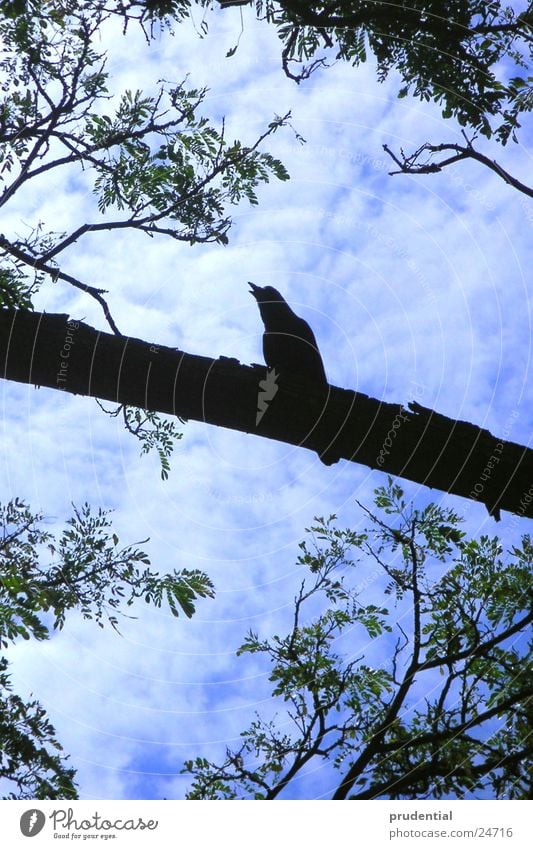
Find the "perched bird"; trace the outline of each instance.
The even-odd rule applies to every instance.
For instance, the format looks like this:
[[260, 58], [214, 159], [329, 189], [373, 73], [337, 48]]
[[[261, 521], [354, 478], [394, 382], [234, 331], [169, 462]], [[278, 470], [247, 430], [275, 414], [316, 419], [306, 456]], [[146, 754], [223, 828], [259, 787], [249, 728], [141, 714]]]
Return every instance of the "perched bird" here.
[[251, 293], [256, 299], [265, 328], [263, 339], [263, 352], [265, 361], [268, 367], [275, 370], [277, 374], [291, 376], [319, 386], [328, 385], [324, 367], [314, 334], [307, 322], [296, 315], [280, 293], [274, 288], [270, 286], [261, 287], [249, 282]]

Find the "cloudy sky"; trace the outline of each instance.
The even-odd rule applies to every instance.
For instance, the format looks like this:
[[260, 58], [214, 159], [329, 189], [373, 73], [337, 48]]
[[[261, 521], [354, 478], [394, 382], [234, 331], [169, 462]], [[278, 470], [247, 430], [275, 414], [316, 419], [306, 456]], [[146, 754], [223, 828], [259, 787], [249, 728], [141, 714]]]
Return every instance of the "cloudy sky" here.
[[[242, 363], [261, 362], [262, 323], [245, 281], [275, 286], [314, 328], [330, 382], [393, 402], [415, 400], [448, 416], [469, 421], [520, 444], [529, 444], [531, 397], [527, 382], [532, 343], [526, 269], [533, 267], [533, 205], [488, 170], [468, 162], [432, 177], [387, 176], [392, 166], [381, 145], [412, 151], [425, 141], [462, 141], [457, 127], [431, 105], [396, 98], [396, 79], [378, 85], [372, 61], [358, 70], [340, 64], [318, 73], [299, 87], [283, 76], [275, 31], [256, 24], [247, 9], [237, 54], [225, 59], [241, 28], [238, 9], [212, 17], [207, 37], [198, 38], [200, 14], [148, 48], [139, 33], [105, 33], [113, 91], [151, 87], [159, 77], [210, 88], [202, 111], [216, 121], [225, 116], [227, 137], [253, 142], [273, 117], [291, 110], [293, 126], [308, 141], [302, 147], [288, 128], [267, 141], [265, 148], [280, 157], [291, 174], [290, 183], [273, 183], [259, 189], [260, 206], [236, 208], [229, 246], [193, 246], [126, 233], [93, 235], [64, 254], [62, 268], [91, 284], [109, 288], [109, 305], [122, 332], [200, 355], [237, 357]], [[296, 567], [297, 545], [315, 515], [338, 514], [340, 525], [358, 527], [362, 521], [356, 498], [371, 507], [373, 489], [386, 481], [384, 475], [344, 461], [328, 468], [303, 449], [191, 422], [175, 452], [169, 481], [161, 481], [156, 457], [139, 458], [139, 447], [115, 419], [105, 417], [93, 400], [2, 382], [3, 446], [1, 500], [20, 495], [58, 527], [71, 513], [71, 502], [114, 509], [114, 526], [124, 544], [151, 537], [145, 547], [157, 569], [202, 568], [215, 580], [217, 599], [202, 601], [192, 621], [176, 620], [166, 611], [138, 605], [135, 619], [122, 622], [122, 637], [70, 616], [64, 631], [45, 643], [20, 644], [10, 650], [15, 688], [23, 695], [34, 693], [46, 708], [78, 774], [82, 798], [183, 798], [188, 781], [179, 774], [183, 761], [198, 754], [220, 757], [259, 712], [269, 717], [277, 708], [269, 697], [268, 666], [234, 654], [250, 627], [265, 637], [290, 626], [293, 597], [303, 575]], [[18, 197], [10, 209], [10, 230], [42, 220], [53, 230], [67, 229], [96, 217], [94, 198], [84, 185], [50, 174], [33, 193]], [[423, 505], [431, 498], [465, 514], [469, 533], [497, 533], [510, 542], [517, 528], [507, 513], [498, 527], [481, 506], [405, 482], [406, 495]], [[50, 312], [65, 312], [107, 331], [98, 305], [63, 284], [44, 287], [37, 306]], [[480, 146], [526, 183], [531, 172], [532, 123], [525, 123], [520, 146]], [[329, 776], [319, 768], [299, 794], [328, 796]], [[353, 651], [380, 651], [363, 643]]]

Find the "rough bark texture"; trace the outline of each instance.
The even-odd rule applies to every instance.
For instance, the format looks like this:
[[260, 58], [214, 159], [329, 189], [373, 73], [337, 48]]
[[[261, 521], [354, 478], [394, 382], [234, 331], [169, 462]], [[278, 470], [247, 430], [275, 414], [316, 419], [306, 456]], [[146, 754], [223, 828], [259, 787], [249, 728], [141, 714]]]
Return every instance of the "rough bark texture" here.
[[[0, 309], [0, 365], [4, 379], [43, 386], [192, 419], [300, 446], [316, 451], [327, 465], [343, 458], [437, 489], [482, 502], [497, 519], [501, 509], [526, 517], [533, 517], [533, 450], [500, 439], [474, 425], [450, 419], [413, 402], [407, 408], [336, 387], [328, 387], [326, 394], [312, 386], [295, 381], [277, 382], [277, 391], [272, 392], [273, 380], [266, 380], [265, 366], [243, 366], [236, 360], [223, 357], [214, 360], [136, 339], [104, 333], [62, 314], [46, 314]], [[263, 413], [257, 425], [258, 403]]]

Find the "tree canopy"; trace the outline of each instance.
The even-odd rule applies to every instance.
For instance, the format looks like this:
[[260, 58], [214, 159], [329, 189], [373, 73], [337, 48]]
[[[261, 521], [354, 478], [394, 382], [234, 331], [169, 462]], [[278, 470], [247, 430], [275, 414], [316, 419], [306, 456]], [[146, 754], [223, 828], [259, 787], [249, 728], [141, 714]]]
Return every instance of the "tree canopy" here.
[[99, 302], [114, 333], [120, 333], [99, 286], [74, 278], [60, 263], [59, 256], [89, 233], [134, 229], [152, 238], [163, 235], [187, 243], [226, 243], [231, 220], [226, 209], [245, 198], [255, 205], [257, 185], [274, 177], [285, 181], [289, 176], [279, 160], [259, 150], [261, 142], [289, 119], [275, 117], [261, 136], [249, 144], [225, 139], [224, 126], [217, 128], [199, 113], [206, 91], [188, 87], [186, 82], [161, 82], [156, 92], [129, 91], [109, 93], [104, 53], [98, 48], [98, 38], [106, 22], [124, 9], [120, 3], [109, 5], [98, 0], [72, 4], [53, 1], [4, 4], [0, 18], [0, 34], [4, 43], [0, 65], [4, 81], [0, 98], [0, 170], [4, 187], [0, 200], [0, 209], [49, 172], [70, 169], [77, 180], [86, 179], [96, 198], [95, 219], [76, 222], [69, 232], [59, 233], [36, 226], [23, 237], [8, 232], [0, 235], [1, 264], [0, 292], [4, 305], [31, 308], [31, 297], [45, 279], [61, 280], [87, 293]]
[[[444, 118], [454, 116], [460, 124], [505, 143], [519, 127], [519, 115], [533, 108], [533, 77], [527, 75], [533, 40], [533, 9], [526, 1], [515, 8], [503, 3], [484, 0], [415, 0], [393, 3], [358, 0], [343, 0], [339, 2], [305, 2], [294, 0], [251, 0], [258, 16], [275, 26], [283, 45], [282, 56], [284, 72], [299, 82], [319, 67], [327, 65], [329, 59], [349, 61], [354, 67], [365, 61], [369, 51], [377, 61], [378, 80], [383, 80], [394, 70], [401, 76], [399, 96], [412, 95], [426, 101], [432, 100], [441, 105]], [[153, 3], [161, 10], [171, 5], [183, 12], [183, 4]], [[201, 0], [204, 6], [211, 5], [209, 0]]]
[[[321, 798], [348, 799], [500, 798], [527, 799], [531, 790], [531, 730], [533, 687], [530, 679], [533, 547], [529, 535], [506, 553], [497, 537], [466, 538], [459, 514], [431, 503], [421, 511], [408, 504], [400, 487], [390, 482], [376, 491], [376, 513], [359, 505], [370, 525], [362, 532], [338, 528], [335, 516], [317, 519], [300, 545], [297, 563], [304, 576], [294, 603], [293, 623], [288, 633], [272, 636], [251, 630], [237, 653], [258, 655], [267, 669], [278, 714], [266, 720], [258, 714], [241, 736], [241, 744], [217, 763], [201, 757], [187, 761], [184, 771], [194, 777], [187, 799], [293, 798], [306, 790], [291, 789], [296, 780], [302, 787], [321, 763]], [[363, 569], [370, 561], [376, 570]]]
[[[463, 130], [462, 142], [425, 141], [413, 153], [393, 152], [385, 144], [385, 149], [400, 168], [395, 173], [425, 174], [437, 172], [457, 162], [470, 158], [490, 168], [514, 188], [532, 197], [533, 188], [511, 174], [473, 144], [480, 135], [505, 145], [511, 139], [517, 142], [521, 121], [533, 108], [533, 77], [530, 70], [533, 57], [533, 6], [525, 1], [514, 7], [496, 0], [414, 0], [394, 3], [359, 0], [311, 3], [298, 0], [250, 0], [258, 17], [276, 28], [282, 47], [281, 56], [284, 73], [299, 84], [316, 71], [338, 61], [345, 61], [356, 67], [368, 60], [369, 54], [375, 58], [378, 81], [382, 82], [393, 73], [398, 76], [398, 97], [412, 96], [422, 101], [432, 101], [441, 107], [442, 117], [455, 119]], [[223, 8], [243, 3], [219, 3]], [[197, 0], [204, 6], [210, 6], [210, 0]], [[175, 4], [183, 15], [183, 3]], [[166, 4], [153, 4], [162, 11]]]
[[[94, 515], [88, 504], [76, 509], [59, 536], [43, 529], [44, 515], [34, 512], [19, 498], [0, 506], [0, 649], [5, 650], [18, 639], [48, 640], [54, 631], [63, 629], [69, 611], [77, 611], [84, 619], [93, 619], [99, 627], [109, 624], [117, 631], [120, 619], [138, 598], [156, 606], [167, 605], [172, 615], [178, 617], [180, 610], [189, 618], [194, 614], [196, 599], [214, 596], [213, 584], [207, 575], [199, 570], [175, 570], [163, 575], [151, 569], [148, 555], [135, 545], [119, 546], [119, 537], [112, 531], [108, 512], [100, 509]], [[12, 691], [7, 657], [0, 657], [0, 777], [4, 798], [76, 798], [75, 772], [61, 754], [62, 748], [45, 710], [37, 700], [25, 701]]]

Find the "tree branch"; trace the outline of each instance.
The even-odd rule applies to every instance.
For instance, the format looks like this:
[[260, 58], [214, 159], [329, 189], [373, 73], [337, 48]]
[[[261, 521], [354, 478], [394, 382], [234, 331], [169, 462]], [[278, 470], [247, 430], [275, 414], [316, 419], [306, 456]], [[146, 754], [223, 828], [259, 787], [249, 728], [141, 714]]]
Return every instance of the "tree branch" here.
[[417, 747], [435, 742], [443, 743], [451, 739], [458, 738], [466, 732], [480, 725], [505, 711], [514, 707], [522, 701], [530, 701], [533, 696], [533, 687], [529, 687], [523, 690], [513, 694], [506, 699], [500, 701], [494, 706], [483, 711], [477, 712], [465, 721], [436, 732], [432, 731], [428, 733], [415, 736], [407, 740], [397, 740], [381, 744], [378, 754], [385, 754], [397, 751], [404, 748]]
[[419, 667], [421, 616], [420, 606], [421, 596], [418, 586], [418, 556], [414, 544], [415, 522], [414, 519], [411, 530], [410, 550], [412, 567], [413, 625], [414, 641], [412, 655], [402, 680], [395, 695], [386, 709], [384, 718], [379, 724], [362, 753], [350, 767], [334, 794], [333, 799], [346, 799], [356, 780], [379, 751], [385, 735], [397, 717], [402, 706], [410, 690]]
[[[489, 168], [508, 184], [519, 191], [533, 198], [533, 189], [514, 177], [495, 161], [490, 159], [474, 149], [470, 141], [466, 146], [455, 144], [445, 144], [433, 145], [427, 142], [411, 155], [406, 157], [401, 150], [401, 159], [384, 143], [383, 148], [398, 166], [399, 170], [388, 172], [392, 176], [400, 173], [409, 174], [425, 174], [441, 172], [444, 168], [461, 160], [472, 159]], [[454, 151], [454, 155], [437, 162], [428, 161], [419, 164], [418, 160], [425, 152], [431, 156], [445, 151]]]
[[47, 265], [43, 259], [32, 256], [8, 240], [0, 233], [0, 248], [20, 261], [39, 271], [49, 274], [53, 280], [61, 279], [93, 297], [100, 305], [111, 328], [116, 335], [122, 336], [112, 316], [107, 301], [101, 296], [107, 291], [83, 283], [71, 275], [64, 273], [58, 268], [53, 266]]
[[532, 747], [527, 747], [523, 750], [503, 755], [498, 754], [480, 764], [473, 764], [469, 761], [467, 765], [451, 764], [445, 760], [433, 760], [428, 763], [419, 764], [402, 777], [376, 783], [365, 790], [350, 797], [351, 800], [376, 799], [386, 794], [389, 798], [407, 794], [414, 795], [417, 791], [417, 785], [421, 782], [428, 783], [435, 777], [453, 774], [456, 779], [471, 779], [475, 777], [482, 777], [492, 770], [512, 766], [517, 768], [530, 758], [532, 753]]
[[479, 644], [473, 648], [469, 648], [459, 652], [423, 661], [418, 668], [421, 671], [446, 665], [465, 659], [469, 659], [485, 655], [493, 648], [505, 640], [522, 630], [533, 621], [533, 611], [528, 614], [504, 631], [490, 639], [484, 642]]
[[[293, 380], [280, 381], [278, 392], [266, 415], [256, 424], [259, 384], [264, 379], [265, 367], [246, 367], [229, 358], [216, 359], [192, 355], [146, 341], [109, 335], [76, 320], [76, 343], [65, 380], [58, 386], [58, 359], [68, 327], [69, 317], [7, 308], [0, 309], [0, 372], [4, 378], [58, 389], [200, 421], [315, 450], [327, 465], [343, 458], [486, 504], [493, 513], [496, 506], [524, 517], [533, 517], [533, 450], [497, 438], [485, 430], [468, 423], [455, 421], [414, 403], [409, 409], [330, 385], [325, 391]], [[402, 425], [389, 440], [393, 421], [401, 417]], [[57, 275], [57, 269], [46, 267], [46, 272]], [[91, 289], [76, 281], [81, 290]]]

